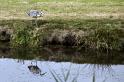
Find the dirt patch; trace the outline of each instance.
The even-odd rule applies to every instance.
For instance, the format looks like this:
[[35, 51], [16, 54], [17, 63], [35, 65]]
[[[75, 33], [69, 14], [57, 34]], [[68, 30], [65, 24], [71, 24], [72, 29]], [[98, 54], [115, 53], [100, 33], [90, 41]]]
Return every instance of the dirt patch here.
[[13, 30], [8, 27], [4, 27], [0, 26], [0, 41], [3, 42], [9, 42], [10, 40], [10, 38], [13, 32]]

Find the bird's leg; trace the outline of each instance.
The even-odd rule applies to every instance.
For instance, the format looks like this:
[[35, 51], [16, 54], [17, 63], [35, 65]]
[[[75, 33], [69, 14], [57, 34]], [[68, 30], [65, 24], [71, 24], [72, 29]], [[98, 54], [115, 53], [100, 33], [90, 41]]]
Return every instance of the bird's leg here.
[[32, 19], [32, 26], [35, 26], [36, 25], [35, 20], [36, 19]]
[[37, 17], [36, 16], [35, 21], [36, 27], [38, 27], [37, 21]]

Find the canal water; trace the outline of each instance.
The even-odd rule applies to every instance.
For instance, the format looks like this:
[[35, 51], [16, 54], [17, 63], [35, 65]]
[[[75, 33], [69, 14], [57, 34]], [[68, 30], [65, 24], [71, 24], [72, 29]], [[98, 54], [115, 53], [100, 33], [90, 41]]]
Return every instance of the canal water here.
[[83, 50], [79, 51], [75, 49], [71, 48], [49, 48], [48, 47], [38, 50], [32, 50], [34, 51], [23, 49], [0, 49], [0, 82], [124, 82], [124, 57], [123, 52], [118, 53], [116, 52], [106, 52], [102, 53], [97, 51]]

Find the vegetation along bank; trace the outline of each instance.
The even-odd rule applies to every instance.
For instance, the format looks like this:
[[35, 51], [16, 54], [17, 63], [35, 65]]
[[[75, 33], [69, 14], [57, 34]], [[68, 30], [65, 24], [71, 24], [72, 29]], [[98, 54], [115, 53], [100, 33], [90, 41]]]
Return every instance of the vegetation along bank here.
[[1, 20], [0, 23], [0, 42], [9, 42], [11, 48], [12, 47], [32, 47], [37, 48], [50, 45], [56, 45], [67, 46], [76, 47], [80, 49], [85, 48], [105, 50], [107, 49], [112, 50], [124, 50], [124, 20], [120, 19], [77, 19], [73, 20], [69, 19], [68, 20], [60, 19], [52, 19], [46, 20], [48, 19], [42, 20], [38, 20], [37, 23], [38, 27], [33, 21], [35, 20], [25, 20], [18, 19], [14, 20]]

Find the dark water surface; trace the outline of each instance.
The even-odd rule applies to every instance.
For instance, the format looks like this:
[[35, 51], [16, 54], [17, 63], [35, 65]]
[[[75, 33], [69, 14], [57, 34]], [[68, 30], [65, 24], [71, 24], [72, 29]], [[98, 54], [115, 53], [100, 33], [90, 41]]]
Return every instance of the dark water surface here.
[[95, 51], [88, 51], [90, 50], [82, 51], [78, 51], [74, 49], [66, 48], [44, 48], [39, 50], [29, 51], [31, 50], [14, 49], [10, 49], [12, 50], [5, 48], [7, 49], [0, 49], [0, 82], [124, 82], [124, 54], [122, 53], [112, 52], [106, 53], [102, 53]]

